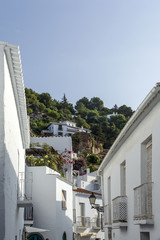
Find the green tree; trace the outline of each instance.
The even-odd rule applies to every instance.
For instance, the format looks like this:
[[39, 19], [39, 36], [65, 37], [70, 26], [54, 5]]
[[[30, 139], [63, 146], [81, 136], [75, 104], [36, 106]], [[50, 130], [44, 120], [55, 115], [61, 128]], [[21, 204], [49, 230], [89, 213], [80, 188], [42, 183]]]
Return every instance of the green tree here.
[[40, 94], [38, 98], [39, 102], [43, 103], [47, 108], [50, 108], [51, 107], [52, 99], [49, 93], [44, 93]]
[[126, 118], [127, 116], [127, 118], [132, 116], [133, 112], [131, 108], [132, 107], [128, 107], [125, 105], [121, 105], [123, 106], [119, 107], [118, 112], [119, 114], [123, 114]]
[[89, 129], [90, 128], [89, 124], [87, 124], [85, 120], [78, 116], [76, 122], [77, 127], [83, 127]]
[[90, 110], [87, 108], [85, 106], [81, 101], [80, 103], [78, 103], [76, 107], [77, 113], [79, 115], [84, 119], [88, 118], [87, 117], [87, 115]]
[[90, 100], [89, 102], [88, 98], [84, 97], [82, 98], [76, 102], [75, 108], [78, 112], [79, 106], [79, 104], [83, 104], [85, 108], [90, 109]]
[[112, 113], [116, 113], [114, 114], [118, 113], [118, 107], [116, 103], [112, 109]]
[[123, 114], [118, 114], [110, 116], [109, 122], [114, 123], [117, 128], [121, 130], [125, 125], [127, 121], [127, 120]]
[[61, 102], [62, 106], [64, 109], [68, 107], [68, 103], [65, 93], [64, 95]]
[[93, 123], [97, 123], [98, 121], [99, 114], [97, 110], [90, 110], [87, 114], [87, 123], [90, 123], [88, 124]]
[[91, 97], [90, 103], [90, 107], [92, 110], [96, 109], [97, 111], [101, 111], [102, 110], [104, 106], [103, 107], [104, 104], [102, 100], [98, 97], [93, 97], [92, 99]]

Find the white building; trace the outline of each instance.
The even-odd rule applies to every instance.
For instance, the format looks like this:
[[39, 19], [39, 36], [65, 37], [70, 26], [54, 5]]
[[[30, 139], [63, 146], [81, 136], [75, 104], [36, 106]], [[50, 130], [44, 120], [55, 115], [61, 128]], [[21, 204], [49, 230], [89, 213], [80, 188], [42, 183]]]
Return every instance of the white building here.
[[101, 187], [100, 178], [101, 177], [97, 176], [97, 171], [95, 171], [91, 173], [90, 174], [90, 170], [88, 167], [87, 172], [87, 174], [83, 175], [79, 175], [75, 178], [74, 179], [74, 184], [77, 188], [81, 188], [91, 191], [99, 193], [101, 193]]
[[[24, 219], [24, 200], [24, 183], [25, 161], [25, 150], [29, 144], [29, 132], [28, 121], [26, 111], [26, 103], [25, 99], [23, 77], [19, 50], [18, 46], [12, 45], [2, 42], [0, 42], [0, 219], [0, 239], [3, 240], [17, 239], [18, 240], [22, 239]], [[21, 185], [18, 184], [20, 175], [24, 177], [21, 178]]]
[[70, 151], [72, 151], [72, 138], [68, 136], [64, 137], [59, 137], [52, 136], [48, 137], [31, 137], [30, 139], [31, 143], [38, 143], [42, 145], [42, 144], [46, 143], [51, 146], [57, 151], [61, 154], [61, 153], [65, 152], [66, 149]]
[[80, 132], [90, 133], [92, 132], [88, 129], [86, 129], [82, 127], [81, 128], [77, 127], [76, 128], [76, 123], [68, 121], [63, 121], [65, 122], [53, 123], [49, 123], [47, 127], [47, 130], [43, 130], [42, 133], [45, 134], [52, 134], [56, 136], [71, 136], [75, 133]]
[[[32, 173], [33, 178], [32, 187], [32, 192], [33, 214], [33, 220], [30, 213], [31, 219], [25, 223], [32, 224], [32, 229], [37, 228], [42, 229], [41, 238], [42, 240], [47, 238], [50, 240], [55, 240], [64, 239], [71, 240], [73, 237], [72, 225], [73, 219], [73, 201], [72, 188], [72, 184], [65, 179], [60, 176], [60, 174], [45, 166], [44, 167], [39, 166], [35, 167], [27, 167], [27, 174]], [[43, 233], [43, 229], [49, 230], [44, 232]], [[34, 236], [33, 232], [31, 235]]]
[[160, 126], [159, 122], [160, 118], [160, 84], [157, 84], [146, 97], [123, 129], [104, 159], [98, 170], [100, 175], [102, 176], [102, 185], [104, 209], [105, 239], [122, 240], [133, 240], [137, 239], [142, 240], [160, 240], [160, 230], [159, 226], [160, 220], [160, 206], [159, 202], [160, 196], [160, 173], [159, 175], [160, 163], [159, 157], [160, 155]]
[[102, 206], [102, 199], [100, 191], [100, 185], [99, 178], [96, 178], [96, 172], [92, 173], [89, 172], [85, 175], [76, 177], [74, 183], [75, 186], [73, 190], [73, 225], [74, 239], [77, 240], [102, 239], [104, 239], [104, 232], [102, 231], [103, 225], [103, 214], [95, 209], [91, 208], [91, 206], [89, 201], [89, 197], [93, 191], [96, 197], [96, 206]]

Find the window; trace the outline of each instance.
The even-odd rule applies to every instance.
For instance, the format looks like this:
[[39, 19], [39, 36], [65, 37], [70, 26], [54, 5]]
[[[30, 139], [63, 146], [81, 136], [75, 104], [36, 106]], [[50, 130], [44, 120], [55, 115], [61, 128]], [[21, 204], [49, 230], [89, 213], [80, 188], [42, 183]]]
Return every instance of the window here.
[[142, 185], [144, 183], [151, 183], [152, 181], [152, 141], [151, 136], [150, 138], [143, 142], [141, 148], [142, 146], [141, 159], [141, 181]]
[[67, 207], [66, 198], [67, 200], [67, 194], [65, 190], [62, 190], [62, 209], [66, 209]]
[[120, 166], [120, 172], [121, 180], [120, 178], [121, 182], [120, 180], [121, 186], [121, 196], [126, 196], [126, 161], [124, 161]]
[[80, 217], [79, 218], [80, 226], [85, 226], [85, 204], [83, 203], [79, 203], [79, 215]]
[[59, 131], [63, 130], [62, 129], [62, 125], [59, 125], [58, 128]]
[[140, 232], [140, 240], [150, 240], [150, 233], [148, 232]]
[[73, 209], [73, 223], [76, 223], [76, 209]]
[[111, 218], [111, 177], [108, 177], [108, 222], [110, 225], [112, 221]]
[[95, 183], [94, 186], [94, 190], [99, 190], [100, 188], [99, 184]]

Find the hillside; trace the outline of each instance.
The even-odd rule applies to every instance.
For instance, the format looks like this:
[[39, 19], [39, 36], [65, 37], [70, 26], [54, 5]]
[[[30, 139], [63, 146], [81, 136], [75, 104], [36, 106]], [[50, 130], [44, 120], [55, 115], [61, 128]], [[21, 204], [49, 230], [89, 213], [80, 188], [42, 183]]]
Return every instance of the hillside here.
[[65, 95], [65, 93], [61, 101], [57, 101], [56, 99], [52, 99], [49, 93], [37, 93], [31, 89], [25, 89], [26, 95], [27, 111], [30, 118], [31, 135], [40, 136], [42, 130], [46, 128], [46, 127], [49, 122], [53, 122], [69, 120], [75, 122], [79, 128], [82, 126], [91, 130], [92, 131], [91, 138], [96, 142], [101, 144], [104, 149], [109, 149], [113, 143], [115, 139], [130, 117], [133, 112], [131, 108], [125, 105], [119, 107], [116, 105], [111, 109], [105, 107], [103, 102], [100, 98], [96, 97], [89, 99], [85, 97], [77, 101], [75, 106], [71, 103], [69, 103]]

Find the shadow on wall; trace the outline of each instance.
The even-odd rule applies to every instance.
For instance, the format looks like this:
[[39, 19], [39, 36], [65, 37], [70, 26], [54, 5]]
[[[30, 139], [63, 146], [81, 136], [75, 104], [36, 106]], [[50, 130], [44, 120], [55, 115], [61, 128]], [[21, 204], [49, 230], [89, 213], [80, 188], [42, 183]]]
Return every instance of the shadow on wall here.
[[[51, 208], [50, 212], [50, 216], [44, 218], [39, 220], [39, 224], [33, 224], [33, 227], [38, 228], [49, 230], [50, 231], [46, 232], [40, 233], [43, 235], [44, 239], [51, 240], [69, 240], [73, 238], [72, 221], [67, 215], [67, 207], [66, 209], [62, 209], [62, 202], [60, 201], [56, 201], [56, 212], [53, 212]], [[38, 217], [36, 213], [35, 212], [34, 214], [37, 219]], [[71, 210], [71, 215], [72, 213], [72, 208]], [[41, 211], [40, 208], [39, 211]], [[35, 205], [36, 203], [33, 204]], [[33, 207], [34, 210], [34, 205]], [[68, 204], [70, 204], [69, 202]], [[67, 238], [64, 238], [65, 237]]]
[[[1, 162], [1, 157], [0, 160], [0, 215], [1, 219], [0, 223], [0, 239], [11, 239], [15, 238], [20, 239], [22, 238], [23, 230], [23, 219], [24, 209], [17, 206], [17, 195], [19, 191], [18, 178], [18, 167], [19, 169], [18, 160], [18, 155], [13, 155], [9, 154], [7, 150], [5, 148], [5, 156]], [[15, 164], [15, 166], [13, 166], [12, 160]]]

